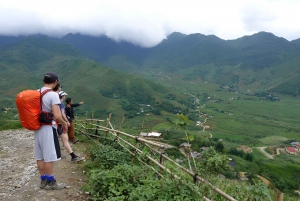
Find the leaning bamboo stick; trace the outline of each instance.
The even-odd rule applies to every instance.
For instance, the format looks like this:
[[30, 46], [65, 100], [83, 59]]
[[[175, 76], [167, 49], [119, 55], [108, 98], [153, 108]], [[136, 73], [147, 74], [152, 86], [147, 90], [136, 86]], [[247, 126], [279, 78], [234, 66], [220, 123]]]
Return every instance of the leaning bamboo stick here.
[[136, 136], [128, 134], [124, 132], [108, 128], [103, 126], [99, 126], [94, 124], [91, 125], [96, 126], [100, 127], [99, 128], [99, 130], [105, 131], [108, 132], [106, 131], [111, 131], [119, 134], [124, 135], [128, 137], [133, 138], [139, 141], [143, 141], [142, 142], [150, 144], [161, 148], [165, 148], [165, 145], [158, 144], [151, 141], [146, 140], [142, 138], [140, 138]]
[[[228, 195], [227, 194], [204, 179], [197, 175], [192, 171], [185, 168], [168, 157], [163, 154], [162, 153], [162, 157], [166, 159], [171, 162], [177, 166], [183, 171], [194, 177], [198, 180], [205, 184], [207, 184], [216, 192], [228, 200], [232, 201], [236, 201], [235, 199]], [[100, 126], [98, 127], [101, 127], [100, 130], [104, 130], [111, 133], [115, 136], [117, 136], [117, 133], [128, 137], [133, 138], [142, 142], [146, 143], [145, 145], [146, 147], [148, 143], [149, 144], [159, 147], [163, 148], [166, 146], [162, 145], [159, 145], [157, 144], [146, 140], [117, 130], [107, 128], [110, 123], [109, 121], [107, 124], [107, 127]], [[179, 178], [179, 177], [175, 175], [168, 169], [150, 156], [146, 156], [147, 158], [157, 165], [162, 169], [171, 175], [176, 177]], [[136, 150], [139, 154], [143, 152], [136, 147], [120, 137], [117, 138], [123, 141], [123, 142]], [[85, 128], [83, 127], [85, 126], [81, 125], [82, 128]]]
[[104, 122], [104, 120], [95, 119], [91, 118], [93, 119], [86, 119], [86, 121], [91, 121], [100, 122]]

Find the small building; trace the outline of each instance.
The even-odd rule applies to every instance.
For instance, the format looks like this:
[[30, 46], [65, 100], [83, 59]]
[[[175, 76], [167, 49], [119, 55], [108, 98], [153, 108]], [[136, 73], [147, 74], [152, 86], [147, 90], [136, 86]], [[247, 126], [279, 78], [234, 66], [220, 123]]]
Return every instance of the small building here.
[[293, 148], [297, 151], [300, 151], [300, 143], [299, 145], [297, 145]]
[[235, 149], [242, 151], [241, 150], [245, 152], [243, 153], [252, 153], [252, 148], [242, 145], [243, 146], [241, 146]]
[[185, 142], [181, 144], [180, 143], [180, 148], [190, 148], [191, 146], [191, 144]]
[[204, 126], [204, 127], [206, 130], [211, 128], [209, 127], [211, 126]]
[[300, 145], [300, 142], [293, 142], [291, 143], [290, 143], [292, 147], [297, 147], [295, 146]]
[[175, 159], [175, 162], [180, 164], [181, 163], [184, 161], [180, 159]]
[[230, 165], [232, 167], [236, 167], [236, 162], [230, 158], [228, 160], [228, 165]]
[[290, 147], [286, 147], [286, 149], [285, 149], [287, 153], [292, 154], [296, 154], [296, 152], [294, 148]]
[[246, 174], [248, 173], [245, 172], [239, 172], [239, 176], [240, 180], [246, 181], [244, 180], [250, 180], [248, 179]]
[[201, 153], [194, 151], [192, 153], [191, 151], [191, 155], [193, 158], [197, 158], [201, 159], [202, 157]]
[[208, 147], [201, 147], [200, 150], [203, 151], [204, 151], [208, 149]]
[[160, 133], [154, 132], [150, 132], [150, 134], [149, 132], [147, 136], [152, 137], [161, 137], [162, 134]]
[[148, 133], [144, 132], [140, 132], [140, 137], [147, 139], [154, 140], [161, 140], [162, 134], [163, 133], [154, 132], [150, 132]]

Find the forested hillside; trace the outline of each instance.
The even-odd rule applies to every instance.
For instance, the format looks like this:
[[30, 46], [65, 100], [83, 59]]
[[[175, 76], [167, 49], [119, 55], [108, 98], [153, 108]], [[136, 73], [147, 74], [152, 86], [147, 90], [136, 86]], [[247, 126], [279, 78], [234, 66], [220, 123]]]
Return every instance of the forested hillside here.
[[[130, 74], [141, 75], [145, 77], [156, 81], [168, 83], [172, 79], [171, 85], [177, 85], [181, 82], [185, 83], [192, 82], [212, 82], [221, 85], [227, 85], [235, 87], [242, 91], [249, 89], [253, 91], [267, 91], [276, 92], [296, 96], [296, 83], [292, 78], [299, 73], [299, 63], [300, 47], [299, 40], [290, 41], [276, 36], [271, 33], [261, 32], [250, 36], [246, 36], [233, 40], [224, 40], [212, 35], [193, 34], [187, 35], [175, 32], [156, 46], [149, 48], [140, 47], [127, 42], [116, 42], [105, 36], [98, 37], [75, 34], [69, 34], [59, 39], [47, 39], [63, 43], [67, 43], [73, 46], [84, 56], [105, 65]], [[9, 37], [1, 36], [0, 41], [0, 48], [7, 50], [15, 43], [23, 39], [23, 37]], [[32, 50], [27, 53], [31, 55], [32, 62], [39, 57], [42, 52], [34, 53]], [[40, 35], [28, 37], [30, 38], [40, 38]], [[53, 48], [48, 52], [59, 50], [57, 51], [64, 51]], [[169, 79], [162, 77], [166, 75]], [[35, 63], [40, 61], [36, 60]]]
[[[242, 90], [249, 89], [263, 91], [272, 89], [273, 92], [285, 93], [285, 91], [274, 87], [283, 84], [291, 85], [295, 88], [295, 83], [290, 82], [290, 78], [298, 73], [298, 62], [292, 62], [299, 59], [300, 51], [300, 46], [298, 40], [290, 41], [276, 36], [271, 33], [261, 32], [250, 36], [246, 36], [233, 40], [224, 40], [212, 35], [208, 35], [196, 34], [186, 35], [179, 33], [174, 33], [170, 35], [157, 46], [150, 48], [141, 48], [125, 42], [121, 42], [117, 43], [106, 37], [93, 37], [69, 34], [58, 41], [73, 45], [87, 57], [98, 61], [116, 69], [130, 73], [161, 81], [164, 79], [157, 75], [161, 73], [169, 77], [177, 84], [182, 81], [187, 82], [195, 82], [199, 81], [213, 82], [222, 85], [234, 86]], [[288, 92], [287, 94], [295, 96], [295, 92]], [[164, 81], [168, 82], [168, 78]]]

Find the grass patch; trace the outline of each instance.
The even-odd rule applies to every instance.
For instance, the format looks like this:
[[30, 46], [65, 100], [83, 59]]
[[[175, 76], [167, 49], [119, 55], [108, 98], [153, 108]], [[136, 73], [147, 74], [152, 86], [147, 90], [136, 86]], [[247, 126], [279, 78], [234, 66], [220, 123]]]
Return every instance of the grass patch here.
[[259, 161], [263, 159], [266, 160], [273, 160], [268, 158], [266, 158], [268, 157], [264, 155], [259, 149], [260, 148], [252, 148], [252, 153], [254, 156], [254, 161]]
[[228, 139], [236, 141], [240, 141], [244, 140], [245, 136], [230, 134], [221, 133], [215, 132], [211, 132], [211, 133], [213, 137], [213, 138], [217, 138], [225, 140]]
[[266, 137], [258, 140], [265, 144], [270, 145], [278, 145], [283, 144], [281, 143], [285, 141], [289, 139], [281, 136], [270, 136]]
[[270, 146], [266, 148], [265, 151], [271, 155], [275, 155], [276, 153], [276, 147], [272, 146]]

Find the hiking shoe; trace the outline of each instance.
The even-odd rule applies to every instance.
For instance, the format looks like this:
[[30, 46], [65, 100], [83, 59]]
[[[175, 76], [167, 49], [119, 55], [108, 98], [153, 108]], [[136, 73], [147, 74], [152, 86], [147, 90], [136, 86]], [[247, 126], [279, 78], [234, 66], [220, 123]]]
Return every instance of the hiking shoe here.
[[46, 189], [45, 188], [47, 184], [47, 179], [43, 179], [45, 180], [41, 180], [40, 188], [42, 189]]
[[73, 162], [77, 162], [85, 159], [84, 157], [76, 156], [70, 160]]
[[45, 187], [46, 190], [58, 190], [62, 189], [66, 187], [66, 183], [65, 185], [64, 183], [58, 184], [55, 179], [49, 182], [47, 182], [47, 185]]
[[75, 140], [70, 140], [71, 143], [75, 144], [80, 141], [77, 139], [73, 139]]

